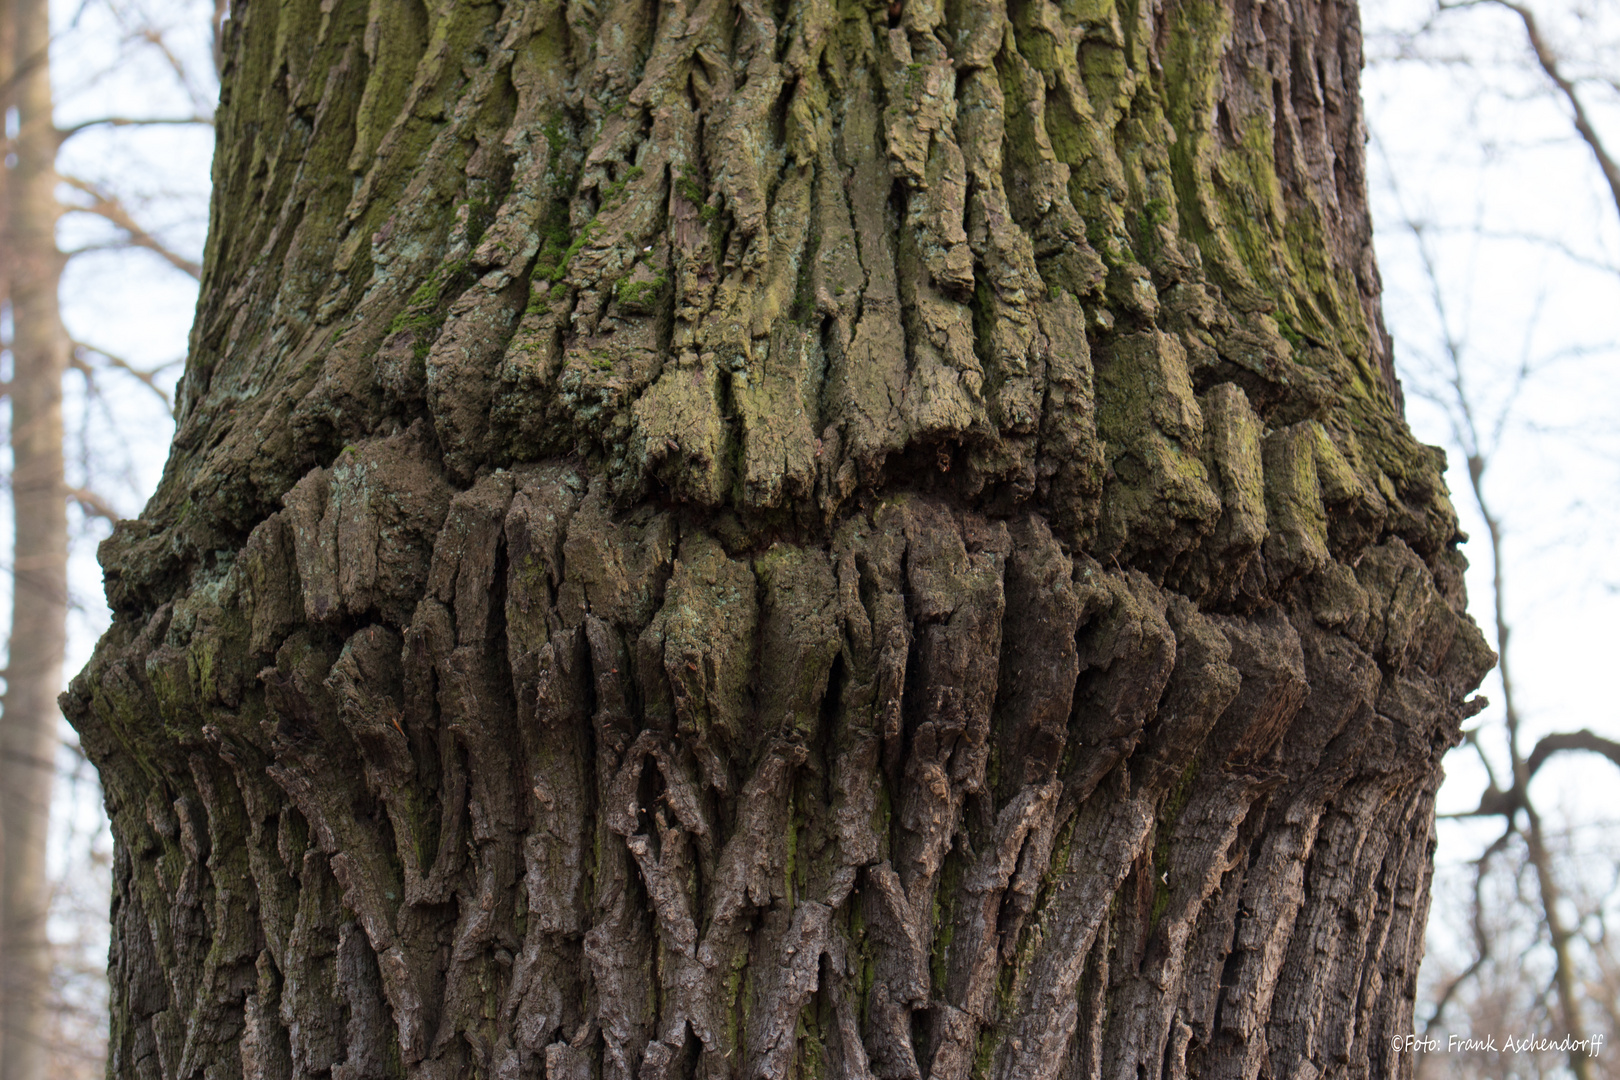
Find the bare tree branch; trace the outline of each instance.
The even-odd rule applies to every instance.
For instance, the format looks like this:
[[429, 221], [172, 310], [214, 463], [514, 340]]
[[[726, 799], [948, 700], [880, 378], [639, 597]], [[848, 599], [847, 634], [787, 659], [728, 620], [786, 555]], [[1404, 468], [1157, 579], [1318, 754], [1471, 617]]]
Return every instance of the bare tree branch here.
[[175, 251], [139, 224], [117, 196], [107, 192], [96, 184], [79, 178], [63, 175], [60, 181], [89, 196], [92, 201], [90, 205], [70, 208], [76, 211], [89, 213], [103, 218], [128, 234], [132, 245], [150, 250], [195, 280], [200, 280], [201, 268], [199, 263]]
[[212, 127], [214, 122], [211, 116], [201, 114], [183, 117], [157, 118], [108, 117], [84, 121], [58, 131], [58, 143], [64, 142], [73, 136], [91, 128], [104, 126], [119, 127], [142, 126], [179, 126], [200, 125]]
[[[125, 12], [118, 4], [108, 4], [109, 8], [124, 27], [129, 40], [141, 42], [161, 55], [173, 71], [177, 81], [192, 98], [201, 112], [209, 107], [208, 94], [200, 90], [192, 78], [191, 71], [186, 63], [169, 45], [164, 30], [153, 22], [149, 13], [140, 5], [134, 6], [139, 18], [134, 20], [125, 18]], [[216, 74], [220, 66], [217, 58], [214, 65]], [[216, 0], [216, 18], [219, 13]]]
[[1454, 227], [1442, 224], [1428, 224], [1425, 231], [1442, 235], [1453, 234], [1470, 236], [1485, 240], [1523, 243], [1546, 249], [1568, 260], [1573, 264], [1604, 273], [1620, 276], [1620, 265], [1581, 253], [1569, 244], [1552, 237], [1523, 230], [1507, 230], [1476, 226]]
[[1611, 155], [1593, 124], [1574, 83], [1562, 71], [1558, 54], [1544, 36], [1535, 15], [1526, 7], [1512, 0], [1463, 0], [1459, 2], [1440, 4], [1441, 9], [1478, 6], [1482, 2], [1494, 3], [1516, 14], [1523, 24], [1528, 41], [1542, 70], [1571, 108], [1575, 129], [1594, 156], [1610, 189], [1617, 211], [1620, 211], [1620, 163]]
[[1545, 736], [1539, 740], [1526, 760], [1526, 772], [1533, 776], [1553, 753], [1576, 751], [1593, 753], [1607, 758], [1620, 767], [1620, 743], [1599, 736], [1587, 729], [1571, 733], [1557, 733]]
[[88, 375], [94, 374], [85, 357], [91, 355], [100, 357], [110, 366], [132, 376], [146, 386], [161, 399], [172, 416], [174, 404], [170, 393], [157, 382], [157, 373], [171, 367], [180, 361], [171, 361], [153, 369], [141, 368], [122, 358], [97, 347], [74, 340], [73, 345], [73, 366]]
[[[1401, 206], [1405, 225], [1412, 233], [1442, 336], [1448, 401], [1443, 402], [1456, 442], [1465, 455], [1469, 493], [1486, 529], [1492, 567], [1491, 588], [1498, 676], [1502, 687], [1506, 740], [1511, 773], [1505, 786], [1499, 786], [1494, 771], [1476, 810], [1459, 817], [1503, 816], [1509, 832], [1516, 832], [1525, 841], [1528, 867], [1533, 873], [1540, 899], [1539, 910], [1553, 951], [1554, 967], [1551, 983], [1564, 1026], [1571, 1032], [1584, 1030], [1582, 1003], [1576, 989], [1577, 976], [1571, 944], [1579, 929], [1567, 926], [1560, 904], [1563, 893], [1546, 843], [1542, 819], [1529, 794], [1530, 770], [1521, 750], [1521, 718], [1515, 688], [1511, 624], [1507, 612], [1505, 523], [1487, 490], [1486, 476], [1502, 444], [1503, 433], [1535, 366], [1530, 361], [1533, 323], [1521, 348], [1520, 361], [1494, 417], [1487, 415], [1471, 376], [1470, 345], [1452, 320], [1441, 270], [1422, 225]], [[1592, 1080], [1590, 1061], [1571, 1051], [1567, 1065], [1577, 1080]], [[1620, 208], [1620, 185], [1616, 185], [1616, 202]], [[1507, 0], [1488, 0], [1512, 7]]]
[[1484, 914], [1486, 906], [1483, 894], [1486, 879], [1490, 864], [1495, 855], [1504, 850], [1516, 831], [1510, 819], [1507, 829], [1475, 861], [1471, 923], [1475, 947], [1475, 957], [1466, 969], [1450, 980], [1436, 1000], [1434, 1011], [1425, 1023], [1423, 1036], [1426, 1043], [1442, 1020], [1451, 1001], [1470, 979], [1474, 978], [1492, 957], [1492, 939], [1485, 926]]
[[122, 515], [109, 503], [95, 492], [85, 488], [69, 488], [68, 496], [87, 514], [105, 519], [110, 523], [115, 523], [122, 519]]
[[1458, 820], [1472, 818], [1502, 816], [1510, 820], [1522, 805], [1520, 794], [1516, 788], [1500, 789], [1494, 783], [1487, 786], [1481, 794], [1478, 806], [1472, 810], [1450, 814], [1438, 815], [1441, 819]]

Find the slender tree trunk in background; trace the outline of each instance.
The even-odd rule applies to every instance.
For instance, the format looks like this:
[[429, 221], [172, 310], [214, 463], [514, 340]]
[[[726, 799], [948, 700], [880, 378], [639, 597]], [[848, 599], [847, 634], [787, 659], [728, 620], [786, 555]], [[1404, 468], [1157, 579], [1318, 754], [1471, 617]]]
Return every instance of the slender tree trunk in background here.
[[[1559, 885], [1552, 856], [1547, 847], [1541, 816], [1529, 793], [1534, 770], [1522, 751], [1521, 718], [1517, 705], [1511, 660], [1512, 628], [1507, 616], [1504, 535], [1501, 521], [1486, 494], [1485, 477], [1488, 458], [1476, 453], [1468, 458], [1470, 489], [1476, 508], [1486, 526], [1488, 547], [1493, 569], [1492, 605], [1494, 613], [1494, 633], [1503, 697], [1502, 705], [1508, 740], [1511, 774], [1509, 824], [1518, 827], [1525, 844], [1526, 856], [1536, 876], [1541, 912], [1555, 959], [1553, 985], [1558, 997], [1558, 1012], [1569, 1032], [1587, 1033], [1577, 981], [1579, 977], [1571, 947], [1577, 931], [1566, 925], [1563, 891]], [[1574, 1080], [1591, 1080], [1593, 1055], [1570, 1050], [1566, 1060]], [[1524, 826], [1517, 826], [1519, 812], [1524, 813]]]
[[63, 702], [102, 771], [116, 838], [111, 1069], [126, 1077], [1069, 1077], [1403, 1075], [1431, 869], [1434, 788], [1491, 654], [1463, 610], [1462, 561], [1436, 455], [1406, 432], [1383, 334], [1365, 204], [1356, 10], [1331, 0], [973, 4], [604, 0], [602, 4], [248, 0], [231, 8], [209, 249], [174, 450], [158, 495], [102, 549], [115, 623]]
[[6, 262], [13, 330], [11, 387], [12, 503], [15, 515], [13, 606], [4, 697], [0, 704], [0, 1013], [0, 1080], [39, 1080], [44, 1077], [47, 1045], [43, 1034], [50, 992], [51, 955], [45, 929], [51, 891], [46, 869], [47, 829], [58, 739], [56, 696], [61, 686], [67, 615], [67, 520], [63, 449], [62, 383], [69, 363], [69, 342], [60, 319], [58, 293], [62, 261], [56, 245], [55, 155], [58, 141], [53, 123], [48, 49], [50, 36], [47, 0], [10, 0], [4, 10], [12, 47], [12, 90], [6, 102], [18, 111], [15, 159], [5, 179]]

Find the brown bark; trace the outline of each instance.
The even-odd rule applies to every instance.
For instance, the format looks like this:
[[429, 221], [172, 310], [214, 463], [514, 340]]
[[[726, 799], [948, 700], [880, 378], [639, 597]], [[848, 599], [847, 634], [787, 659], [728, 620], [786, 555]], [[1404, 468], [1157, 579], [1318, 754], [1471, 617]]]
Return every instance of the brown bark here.
[[5, 693], [0, 702], [0, 934], [0, 1080], [39, 1080], [45, 1076], [47, 1046], [43, 1037], [52, 961], [45, 927], [51, 891], [46, 871], [47, 829], [58, 741], [56, 696], [61, 686], [67, 615], [67, 487], [64, 479], [62, 385], [69, 359], [69, 344], [57, 309], [61, 261], [56, 245], [55, 150], [48, 52], [49, 24], [46, 0], [11, 0], [2, 11], [12, 55], [5, 102], [18, 111], [18, 134], [10, 149], [15, 157], [5, 179], [5, 273], [13, 323], [11, 404], [12, 504], [14, 512], [13, 599]]
[[1490, 652], [1464, 612], [1458, 537], [1434, 456], [1405, 432], [1383, 340], [1363, 192], [1355, 10], [1337, 3], [847, 4], [327, 4], [233, 5], [211, 237], [174, 451], [160, 493], [103, 550], [116, 623], [64, 702], [103, 775], [117, 839], [112, 1067], [119, 1076], [383, 1077], [1120, 1077], [1409, 1074], [1391, 1041], [1409, 1030], [1431, 863], [1434, 788]]

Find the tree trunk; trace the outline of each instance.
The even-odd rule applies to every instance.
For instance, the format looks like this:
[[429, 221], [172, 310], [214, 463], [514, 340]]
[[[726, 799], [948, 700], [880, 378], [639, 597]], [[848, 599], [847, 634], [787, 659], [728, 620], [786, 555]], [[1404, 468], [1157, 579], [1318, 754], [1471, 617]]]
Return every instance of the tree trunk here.
[[50, 995], [52, 958], [46, 931], [51, 892], [46, 865], [49, 814], [60, 718], [55, 699], [60, 690], [66, 638], [68, 541], [61, 385], [68, 368], [69, 344], [57, 304], [62, 262], [56, 243], [56, 148], [48, 51], [50, 36], [47, 0], [9, 0], [0, 11], [0, 37], [13, 53], [4, 69], [6, 106], [16, 109], [16, 135], [10, 142], [4, 189], [6, 291], [10, 299], [12, 375], [9, 386], [14, 526], [12, 612], [4, 697], [0, 701], [0, 1080], [44, 1080], [48, 1047], [44, 1032]]
[[127, 1077], [1091, 1077], [1403, 1075], [1431, 868], [1434, 789], [1491, 654], [1464, 611], [1459, 537], [1433, 452], [1405, 430], [1381, 324], [1365, 202], [1356, 11], [1332, 0], [963, 4], [605, 0], [600, 4], [249, 0], [231, 9], [210, 246], [174, 451], [158, 495], [103, 548], [114, 625], [64, 701], [103, 774], [116, 837], [112, 1071]]

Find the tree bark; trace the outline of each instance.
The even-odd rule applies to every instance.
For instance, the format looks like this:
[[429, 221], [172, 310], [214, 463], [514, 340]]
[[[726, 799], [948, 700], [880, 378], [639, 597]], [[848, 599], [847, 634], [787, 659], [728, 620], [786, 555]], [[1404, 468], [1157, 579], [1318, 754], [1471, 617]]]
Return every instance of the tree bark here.
[[139, 1077], [1111, 1077], [1403, 1075], [1431, 870], [1434, 789], [1491, 654], [1464, 609], [1460, 540], [1434, 452], [1405, 430], [1381, 321], [1365, 204], [1356, 10], [1330, 0], [838, 5], [826, 1], [441, 4], [247, 0], [231, 7], [210, 244], [175, 446], [159, 493], [102, 550], [115, 623], [64, 702], [103, 775], [116, 841], [112, 1072]]
[[17, 112], [4, 186], [6, 292], [10, 301], [12, 374], [9, 387], [14, 527], [12, 611], [4, 696], [0, 700], [0, 1080], [40, 1080], [45, 1076], [48, 1046], [45, 1033], [52, 961], [46, 926], [51, 893], [46, 864], [49, 813], [59, 735], [56, 697], [61, 688], [67, 619], [67, 488], [64, 477], [62, 383], [68, 367], [69, 344], [57, 305], [62, 259], [56, 245], [55, 140], [48, 50], [50, 34], [47, 0], [10, 0], [0, 13], [11, 62], [4, 66], [5, 104]]

